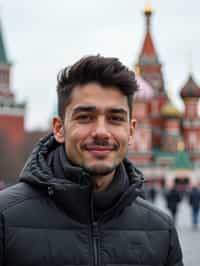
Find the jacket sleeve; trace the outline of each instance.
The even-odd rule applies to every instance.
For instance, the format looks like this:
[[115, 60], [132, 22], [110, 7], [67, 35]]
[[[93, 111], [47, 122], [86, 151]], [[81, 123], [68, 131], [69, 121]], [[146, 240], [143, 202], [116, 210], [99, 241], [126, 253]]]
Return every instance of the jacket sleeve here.
[[167, 262], [165, 265], [166, 266], [184, 266], [183, 261], [183, 257], [181, 248], [180, 243], [177, 232], [174, 225], [170, 231], [170, 241], [168, 253]]
[[0, 214], [0, 266], [4, 266], [4, 231], [3, 226], [4, 228], [3, 221], [4, 220], [2, 214]]

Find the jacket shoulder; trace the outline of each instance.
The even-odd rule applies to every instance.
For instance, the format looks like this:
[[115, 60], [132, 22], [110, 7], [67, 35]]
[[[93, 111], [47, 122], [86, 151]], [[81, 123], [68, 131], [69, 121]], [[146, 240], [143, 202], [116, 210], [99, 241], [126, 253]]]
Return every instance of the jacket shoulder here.
[[0, 192], [0, 211], [1, 213], [8, 209], [16, 206], [28, 200], [34, 199], [38, 198], [39, 194], [38, 192], [37, 192], [28, 185], [22, 182], [15, 185], [9, 187], [1, 191]]
[[141, 217], [141, 215], [146, 218], [144, 218], [142, 219], [146, 226], [151, 230], [170, 230], [174, 225], [173, 221], [170, 215], [152, 204], [149, 202], [140, 197], [139, 197], [135, 200], [134, 204], [135, 206], [134, 208], [140, 217]]

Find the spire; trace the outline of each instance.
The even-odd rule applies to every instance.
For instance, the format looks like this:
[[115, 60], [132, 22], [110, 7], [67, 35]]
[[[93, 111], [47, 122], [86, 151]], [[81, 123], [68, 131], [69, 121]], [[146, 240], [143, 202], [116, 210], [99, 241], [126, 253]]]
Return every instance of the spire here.
[[192, 57], [192, 52], [190, 52], [188, 57], [189, 59], [189, 75], [192, 75], [193, 71], [193, 65], [192, 60], [193, 62]]
[[151, 18], [153, 11], [150, 4], [150, 1], [148, 1], [144, 9], [144, 14], [146, 18], [146, 34], [142, 50], [142, 54], [150, 56], [155, 55], [156, 53], [153, 43], [152, 38], [150, 33], [151, 29]]
[[156, 65], [160, 63], [159, 62], [155, 48], [153, 42], [151, 35], [151, 17], [153, 13], [153, 11], [149, 3], [148, 1], [148, 3], [144, 9], [144, 14], [146, 21], [146, 31], [144, 40], [142, 48], [140, 55], [139, 64], [145, 65], [148, 64], [152, 64]]
[[[2, 28], [1, 15], [0, 13], [0, 92], [1, 104], [8, 99], [11, 101], [11, 98], [13, 101], [14, 97], [14, 93], [10, 90], [10, 76], [11, 64], [9, 60], [8, 59], [6, 52], [6, 47], [4, 43], [3, 33]], [[0, 8], [1, 9], [1, 5]], [[1, 14], [1, 10], [0, 11]]]
[[153, 57], [151, 56], [155, 57], [156, 56], [156, 52], [154, 47], [151, 35], [149, 31], [147, 31], [144, 42], [142, 49], [141, 55], [142, 54], [144, 56], [150, 56]]
[[10, 64], [9, 60], [8, 60], [5, 47], [3, 35], [2, 26], [1, 17], [0, 20], [0, 64]]
[[146, 26], [144, 40], [140, 54], [138, 60], [137, 65], [140, 69], [141, 76], [148, 82], [149, 82], [155, 91], [155, 95], [161, 95], [165, 97], [166, 95], [165, 89], [164, 86], [164, 82], [162, 72], [162, 66], [159, 60], [153, 41], [151, 34], [151, 17], [153, 12], [151, 7], [149, 3], [144, 9], [144, 14], [146, 21]]
[[152, 9], [150, 5], [150, 1], [148, 1], [144, 9], [144, 13], [146, 17], [146, 30], [149, 31], [150, 31], [150, 22], [152, 21], [150, 21], [152, 13], [153, 13]]

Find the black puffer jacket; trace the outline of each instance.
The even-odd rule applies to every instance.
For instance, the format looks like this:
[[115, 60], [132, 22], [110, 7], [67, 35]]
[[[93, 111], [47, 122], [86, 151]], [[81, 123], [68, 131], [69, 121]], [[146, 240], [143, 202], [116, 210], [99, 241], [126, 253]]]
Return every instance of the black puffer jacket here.
[[156, 209], [139, 197], [140, 190], [143, 179], [140, 173], [127, 160], [123, 161], [131, 183], [129, 188], [112, 208], [106, 211], [102, 217], [96, 222], [92, 221], [91, 189], [87, 177], [81, 169], [70, 167], [71, 174], [76, 176], [75, 181], [54, 177], [46, 162], [47, 154], [57, 145], [52, 136], [42, 139], [33, 152], [22, 173], [20, 183], [5, 190], [0, 193], [0, 266], [60, 266], [87, 265], [94, 266], [101, 265], [108, 266], [131, 265], [182, 266], [182, 256], [176, 231], [169, 217]]

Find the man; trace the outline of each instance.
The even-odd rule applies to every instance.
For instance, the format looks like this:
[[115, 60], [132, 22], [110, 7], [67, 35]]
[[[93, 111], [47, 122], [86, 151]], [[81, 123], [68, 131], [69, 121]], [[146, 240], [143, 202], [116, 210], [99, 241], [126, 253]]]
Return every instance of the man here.
[[191, 213], [192, 223], [193, 229], [197, 229], [198, 228], [199, 220], [200, 203], [200, 191], [198, 186], [197, 185], [192, 187], [188, 194], [189, 202], [191, 209]]
[[137, 88], [134, 74], [121, 64], [117, 59], [98, 56], [87, 56], [59, 73], [57, 86], [58, 98], [58, 117], [53, 118], [53, 133], [41, 140], [33, 151], [20, 176], [20, 183], [1, 192], [0, 197], [1, 228], [0, 235], [0, 265], [31, 266], [97, 265], [149, 265], [182, 266], [182, 254], [176, 231], [170, 218], [152, 206], [140, 197], [143, 180], [142, 174], [125, 158], [129, 142], [134, 134], [136, 122], [132, 117], [132, 97]]
[[172, 188], [171, 188], [167, 191], [165, 196], [167, 205], [167, 207], [169, 210], [174, 221], [174, 223], [176, 223], [177, 215], [179, 209], [179, 205], [182, 199], [181, 194], [181, 193], [178, 189], [177, 185], [175, 183]]

